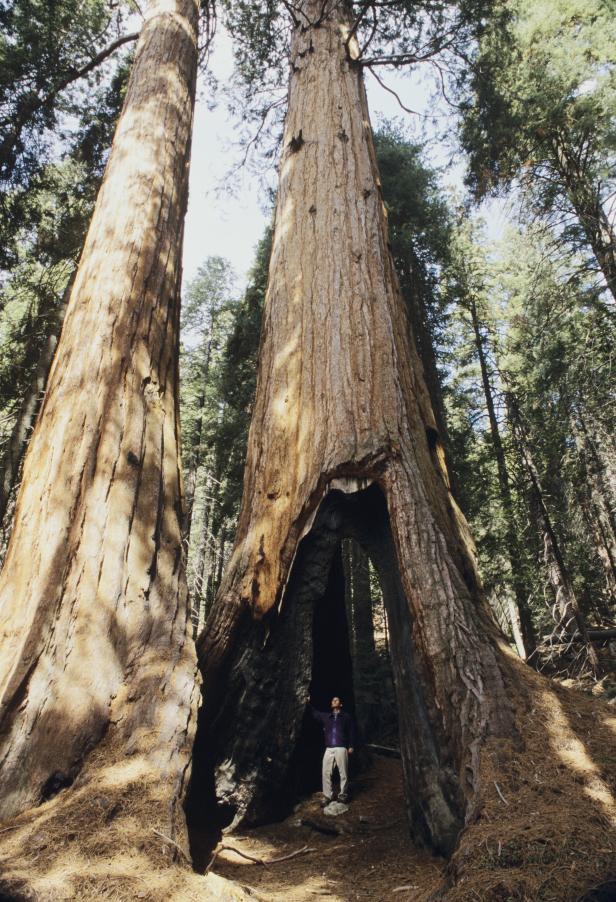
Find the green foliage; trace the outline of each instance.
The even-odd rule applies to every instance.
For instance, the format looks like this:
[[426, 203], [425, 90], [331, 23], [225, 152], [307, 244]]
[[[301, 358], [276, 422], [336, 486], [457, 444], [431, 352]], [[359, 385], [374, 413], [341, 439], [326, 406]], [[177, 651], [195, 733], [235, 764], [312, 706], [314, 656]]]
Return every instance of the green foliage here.
[[440, 265], [447, 259], [451, 227], [451, 214], [448, 202], [443, 193], [438, 173], [427, 165], [424, 158], [425, 146], [408, 141], [400, 130], [389, 122], [383, 125], [374, 136], [383, 196], [388, 214], [389, 235], [394, 259], [402, 261], [412, 250], [414, 259], [421, 262], [425, 278], [433, 284], [437, 281]]
[[[106, 45], [119, 35], [125, 4], [109, 4], [103, 0], [16, 0], [10, 3], [5, 0], [0, 5], [0, 131], [3, 136], [0, 146], [0, 180], [21, 186], [27, 183], [33, 170], [37, 170], [49, 150], [60, 114], [81, 115], [84, 98], [81, 90], [53, 93], [56, 89], [68, 81]], [[89, 87], [96, 83], [95, 75]]]
[[[120, 2], [111, 6], [103, 0], [54, 0], [53, 4], [41, 0], [17, 0], [0, 6], [0, 269], [11, 270], [19, 263], [24, 242], [29, 246], [32, 233], [46, 228], [39, 195], [46, 192], [62, 192], [55, 179], [56, 170], [67, 157], [83, 164], [84, 192], [88, 192], [93, 178], [102, 171], [110, 141], [109, 132], [114, 127], [126, 82], [128, 53], [124, 50], [80, 79], [79, 72], [120, 35], [127, 4]], [[67, 191], [74, 199], [79, 193], [80, 187], [78, 179]], [[68, 219], [56, 225], [64, 233], [73, 226]]]
[[518, 574], [527, 589], [536, 628], [542, 633], [552, 627], [547, 604], [553, 599], [543, 559], [543, 527], [527, 470], [511, 426], [507, 397], [514, 394], [541, 483], [543, 495], [583, 613], [592, 622], [600, 622], [616, 602], [605, 574], [592, 524], [598, 521], [597, 502], [613, 508], [616, 498], [600, 498], [576, 438], [580, 421], [602, 438], [602, 453], [613, 462], [614, 395], [611, 357], [616, 326], [612, 312], [573, 258], [553, 256], [553, 247], [540, 228], [508, 233], [499, 246], [490, 248], [480, 227], [462, 221], [454, 234], [445, 285], [452, 307], [447, 321], [449, 349], [445, 393], [451, 449], [456, 465], [461, 502], [477, 542], [481, 570], [488, 595], [503, 626], [509, 628], [502, 602], [514, 589], [508, 545], [508, 525], [478, 361], [477, 338], [470, 313], [474, 306], [508, 472], [515, 531]]
[[14, 416], [26, 393], [42, 349], [50, 333], [58, 329], [58, 312], [70, 277], [76, 265], [89, 223], [123, 97], [128, 74], [128, 66], [119, 69], [111, 84], [94, 93], [78, 124], [73, 142], [59, 162], [46, 164], [30, 183], [28, 190], [12, 193], [18, 196], [19, 217], [1, 223], [0, 234], [12, 258], [11, 272], [5, 274], [0, 301], [0, 412], [2, 435], [10, 430]]
[[[531, 232], [508, 234], [499, 278], [506, 339], [503, 343], [502, 364], [509, 384], [520, 400], [533, 451], [556, 530], [567, 553], [567, 560], [581, 608], [595, 619], [616, 602], [605, 583], [596, 541], [587, 519], [596, 520], [599, 512], [588, 508], [585, 496], [592, 490], [590, 473], [579, 444], [580, 423], [601, 439], [602, 451], [613, 460], [615, 451], [613, 437], [616, 424], [612, 354], [616, 335], [616, 322], [610, 308], [602, 303], [589, 279], [579, 275], [570, 277], [576, 263], [553, 259], [541, 235]], [[608, 507], [615, 506], [616, 498], [604, 498]]]
[[256, 258], [244, 296], [238, 300], [234, 293], [234, 278], [227, 261], [217, 257], [208, 259], [186, 291], [183, 318], [183, 351], [181, 357], [181, 407], [184, 463], [189, 507], [191, 511], [188, 553], [188, 576], [196, 612], [202, 618], [217, 589], [228, 539], [232, 538], [239, 511], [251, 408], [255, 391], [260, 328], [271, 246], [271, 234], [268, 230], [259, 245]]
[[257, 124], [256, 134], [245, 134], [244, 141], [249, 147], [257, 140], [266, 157], [274, 156], [281, 127], [281, 110], [286, 99], [291, 38], [295, 24], [303, 28], [318, 27], [323, 16], [337, 4], [349, 10], [351, 24], [349, 39], [356, 38], [359, 56], [353, 51], [353, 65], [370, 68], [411, 66], [423, 63], [433, 63], [440, 79], [443, 62], [453, 57], [465, 57], [477, 21], [491, 5], [489, 0], [374, 0], [359, 0], [355, 2], [314, 4], [314, 19], [310, 20], [299, 2], [268, 0], [221, 0], [220, 5], [225, 25], [232, 37], [236, 62], [235, 107], [244, 124]]
[[224, 456], [224, 471], [228, 488], [223, 504], [223, 513], [234, 520], [237, 516], [241, 499], [243, 474], [252, 406], [256, 389], [259, 344], [262, 314], [266, 291], [272, 238], [272, 233], [269, 227], [258, 245], [254, 266], [251, 271], [247, 288], [238, 308], [234, 325], [227, 342], [221, 373], [221, 389], [226, 408], [226, 413], [219, 430], [218, 441], [221, 459]]
[[468, 180], [477, 197], [509, 187], [514, 181], [523, 186], [536, 211], [547, 214], [569, 245], [580, 250], [591, 246], [595, 255], [601, 254], [601, 245], [609, 243], [601, 210], [613, 190], [616, 143], [616, 19], [612, 6], [604, 0], [515, 0], [511, 3], [495, 3], [485, 25], [478, 30], [478, 49], [472, 67], [462, 70], [458, 89], [462, 104], [461, 140], [469, 156]]
[[233, 321], [237, 304], [233, 293], [235, 278], [228, 261], [218, 257], [209, 257], [199, 270], [195, 278], [189, 283], [185, 292], [182, 316], [182, 347], [180, 360], [182, 379], [182, 414], [184, 445], [184, 461], [187, 467], [199, 466], [207, 449], [213, 449], [216, 444], [223, 402], [220, 381], [220, 374], [226, 343]]
[[517, 0], [513, 3], [495, 5], [489, 21], [481, 35], [475, 65], [468, 73], [468, 94], [463, 122], [463, 139], [470, 156], [470, 180], [479, 193], [509, 182], [522, 171], [535, 171], [542, 163], [552, 164], [554, 138], [562, 134], [573, 147], [584, 147], [590, 165], [603, 172], [616, 146], [616, 49], [616, 23], [613, 12], [603, 0]]

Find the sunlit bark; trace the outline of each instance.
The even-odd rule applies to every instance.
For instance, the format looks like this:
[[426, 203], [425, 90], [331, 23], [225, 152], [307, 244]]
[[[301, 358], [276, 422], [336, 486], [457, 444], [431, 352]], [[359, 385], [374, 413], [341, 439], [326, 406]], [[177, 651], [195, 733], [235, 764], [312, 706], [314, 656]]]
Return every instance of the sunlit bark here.
[[194, 650], [190, 641], [181, 541], [181, 479], [178, 453], [177, 372], [182, 233], [187, 197], [189, 156], [196, 73], [198, 3], [194, 0], [152, 0], [139, 41], [123, 110], [73, 288], [44, 401], [27, 454], [11, 542], [0, 580], [2, 623], [0, 657], [1, 727], [0, 812], [6, 817], [34, 805], [77, 778], [80, 788], [101, 779], [101, 769], [122, 764], [127, 754], [152, 826], [182, 839], [183, 820], [180, 804], [189, 759], [196, 699]]
[[[288, 582], [301, 537], [310, 531], [316, 512], [330, 489], [346, 484], [349, 491], [375, 482], [385, 495], [390, 526], [384, 522], [372, 552], [385, 559], [387, 542], [392, 541], [404, 595], [400, 595], [394, 574], [380, 573], [389, 586], [392, 644], [409, 806], [416, 833], [440, 849], [450, 849], [472, 805], [479, 778], [479, 748], [489, 735], [510, 735], [515, 731], [499, 662], [498, 634], [480, 594], [467, 527], [451, 496], [440, 439], [419, 358], [409, 338], [408, 322], [391, 258], [361, 72], [346, 52], [349, 23], [338, 19], [340, 4], [328, 4], [318, 27], [296, 28], [268, 292], [265, 307], [257, 393], [250, 434], [243, 500], [234, 549], [214, 609], [200, 642], [211, 722], [210, 745], [218, 747], [217, 725], [242, 722], [242, 730], [228, 731], [217, 756], [225, 800], [237, 808], [236, 821], [261, 818], [274, 796], [261, 795], [264, 783], [252, 755], [272, 762], [272, 779], [283, 779], [310, 679], [308, 650], [290, 641], [286, 652], [298, 667], [277, 684], [261, 671], [275, 666], [265, 650], [274, 647], [278, 612], [295, 603]], [[290, 719], [282, 747], [271, 747], [279, 732], [273, 721], [283, 709]], [[304, 3], [306, 22], [320, 18], [321, 2]], [[238, 666], [241, 681], [231, 687], [223, 675]], [[327, 580], [327, 568], [312, 581]], [[351, 57], [358, 51], [350, 39]]]

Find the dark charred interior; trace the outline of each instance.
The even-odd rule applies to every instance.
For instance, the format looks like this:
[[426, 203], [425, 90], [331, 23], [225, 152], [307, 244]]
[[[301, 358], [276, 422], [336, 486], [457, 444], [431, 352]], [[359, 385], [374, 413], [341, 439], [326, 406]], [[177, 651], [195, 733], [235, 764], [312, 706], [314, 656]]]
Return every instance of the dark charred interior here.
[[[387, 507], [382, 490], [376, 484], [352, 494], [332, 489], [322, 502], [309, 533], [301, 540], [281, 607], [257, 622], [246, 613], [223, 676], [224, 692], [220, 691], [215, 710], [207, 711], [207, 700], [201, 715], [193, 757], [193, 771], [186, 808], [196, 869], [200, 869], [207, 830], [213, 844], [212, 822], [219, 828], [254, 825], [286, 817], [299, 797], [319, 789], [323, 734], [305, 710], [308, 695], [316, 708], [327, 711], [332, 695], [341, 696], [346, 710], [356, 715], [356, 703], [341, 543], [350, 537], [364, 549], [378, 574], [389, 626], [388, 640], [397, 706], [397, 723], [410, 827], [416, 839], [443, 853], [451, 850], [462, 824], [462, 806], [450, 752], [423, 689], [422, 664], [414, 646], [410, 610], [401, 585]], [[367, 729], [360, 716], [357, 720], [360, 739]], [[368, 757], [360, 751], [359, 766]]]

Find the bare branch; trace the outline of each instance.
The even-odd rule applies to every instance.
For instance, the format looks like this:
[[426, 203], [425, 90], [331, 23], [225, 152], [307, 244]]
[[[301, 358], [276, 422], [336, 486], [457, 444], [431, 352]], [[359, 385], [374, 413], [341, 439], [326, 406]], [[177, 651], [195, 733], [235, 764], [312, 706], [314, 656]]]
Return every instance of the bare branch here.
[[179, 844], [169, 837], [156, 829], [152, 828], [152, 832], [159, 836], [178, 850], [189, 865], [192, 867], [192, 862], [189, 856], [184, 851]]
[[0, 146], [0, 160], [6, 160], [21, 134], [22, 130], [35, 113], [47, 106], [64, 90], [70, 85], [86, 76], [100, 65], [116, 51], [125, 44], [135, 41], [139, 36], [139, 31], [123, 36], [111, 43], [86, 64], [79, 69], [73, 70], [47, 93], [42, 97], [38, 97], [26, 104], [17, 117], [13, 120], [12, 127]]
[[401, 108], [406, 112], [410, 114], [417, 115], [422, 115], [417, 111], [413, 110], [405, 106], [402, 102], [398, 94], [391, 88], [384, 83], [374, 70], [370, 69], [371, 74], [375, 78], [382, 88], [394, 96], [398, 103]]
[[271, 864], [277, 863], [294, 858], [299, 855], [311, 853], [316, 851], [316, 849], [305, 846], [289, 854], [266, 860], [252, 856], [232, 846], [224, 845], [220, 845], [214, 852], [205, 870], [206, 875], [210, 871], [218, 855], [224, 851], [230, 851], [248, 860], [267, 868]]

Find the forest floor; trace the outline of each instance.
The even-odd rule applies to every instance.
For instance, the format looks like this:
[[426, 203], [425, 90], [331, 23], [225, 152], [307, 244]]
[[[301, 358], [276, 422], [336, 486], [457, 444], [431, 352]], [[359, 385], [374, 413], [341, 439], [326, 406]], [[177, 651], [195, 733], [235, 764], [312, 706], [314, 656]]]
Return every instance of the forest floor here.
[[[136, 902], [210, 902], [313, 902], [320, 899], [342, 902], [359, 900], [419, 902], [440, 898], [459, 902], [616, 902], [616, 701], [602, 680], [601, 699], [546, 679], [514, 663], [509, 689], [520, 733], [515, 741], [493, 738], [487, 742], [481, 765], [481, 796], [474, 821], [462, 832], [457, 850], [448, 863], [416, 847], [408, 836], [400, 760], [374, 756], [371, 765], [354, 778], [349, 811], [335, 818], [321, 811], [319, 793], [303, 800], [284, 821], [223, 836], [209, 874], [202, 873], [211, 856], [210, 844], [194, 872], [188, 867], [187, 855], [149, 819], [153, 788], [138, 776], [129, 780], [133, 760], [124, 764], [123, 778], [116, 786], [111, 768], [93, 771], [89, 780], [0, 826], [0, 902]], [[242, 859], [237, 851], [267, 864]], [[238, 851], [220, 850], [222, 844]]]
[[[416, 847], [410, 839], [405, 811], [400, 760], [375, 756], [370, 767], [353, 780], [351, 801], [348, 812], [334, 817], [324, 814], [320, 807], [320, 793], [300, 802], [286, 820], [222, 838], [222, 843], [253, 857], [265, 860], [286, 855], [307, 846], [311, 851], [265, 867], [251, 862], [230, 851], [223, 851], [216, 858], [213, 869], [218, 874], [237, 883], [264, 902], [312, 902], [320, 898], [338, 902], [356, 900], [399, 900], [405, 902], [419, 898], [438, 884], [445, 867], [444, 861]], [[317, 828], [339, 831], [338, 835], [326, 835]]]

